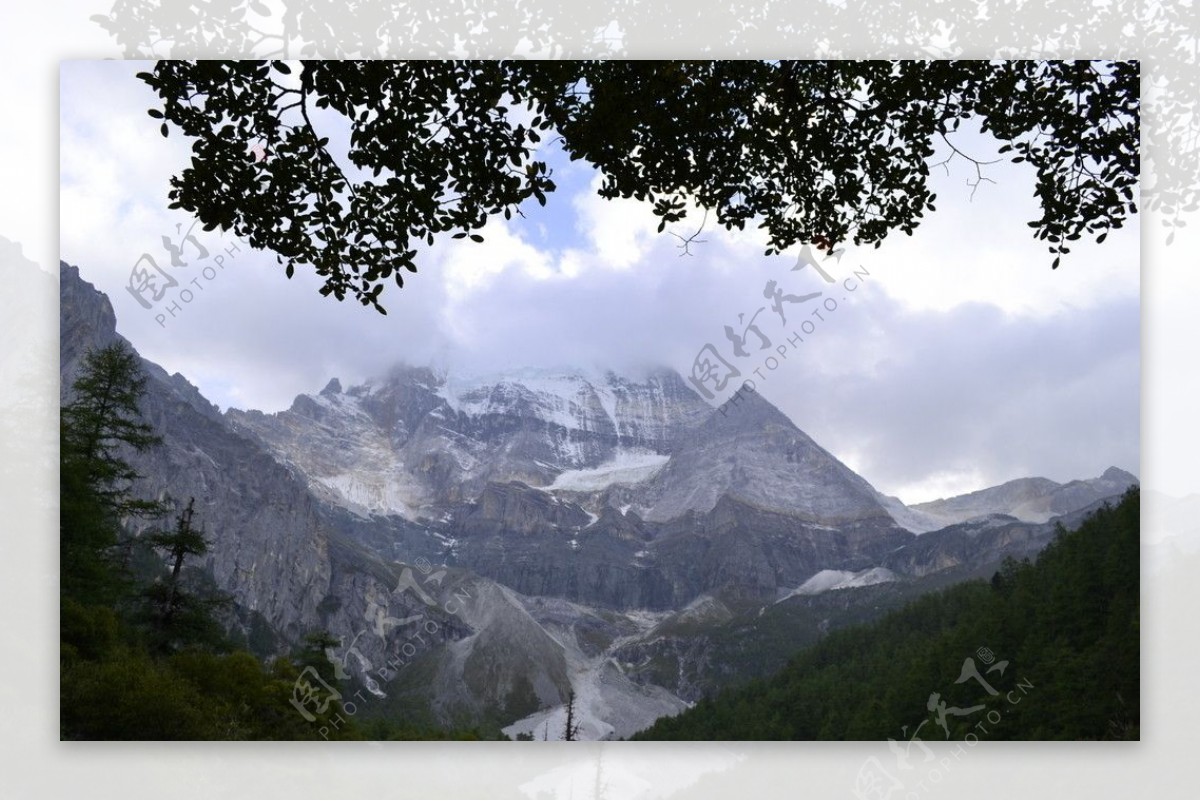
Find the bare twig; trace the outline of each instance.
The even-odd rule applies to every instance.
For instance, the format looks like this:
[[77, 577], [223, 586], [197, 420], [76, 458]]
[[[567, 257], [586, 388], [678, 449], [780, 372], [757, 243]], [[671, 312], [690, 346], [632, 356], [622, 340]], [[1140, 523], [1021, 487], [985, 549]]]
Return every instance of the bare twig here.
[[1001, 158], [984, 162], [968, 155], [957, 148], [944, 133], [938, 133], [941, 138], [951, 150], [950, 155], [942, 161], [932, 165], [934, 167], [941, 167], [945, 170], [946, 176], [950, 175], [949, 164], [957, 155], [970, 163], [974, 166], [976, 175], [974, 181], [969, 179], [965, 182], [972, 190], [970, 197], [972, 202], [980, 184], [985, 182], [995, 184], [995, 181], [983, 175], [982, 167], [1000, 162]]
[[697, 239], [704, 229], [707, 222], [708, 210], [705, 208], [703, 218], [701, 224], [693, 234], [685, 237], [670, 230], [666, 232], [680, 240], [681, 244], [678, 246], [681, 251], [680, 256], [693, 255], [690, 250], [691, 244], [702, 244], [708, 240]]

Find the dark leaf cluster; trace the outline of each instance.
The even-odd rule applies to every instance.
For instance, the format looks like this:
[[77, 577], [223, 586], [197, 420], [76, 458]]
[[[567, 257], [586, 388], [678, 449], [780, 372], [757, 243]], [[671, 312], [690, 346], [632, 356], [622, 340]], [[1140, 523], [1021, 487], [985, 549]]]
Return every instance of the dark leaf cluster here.
[[418, 252], [444, 236], [480, 242], [489, 219], [511, 217], [530, 201], [543, 205], [555, 187], [541, 147], [556, 146], [600, 171], [602, 198], [634, 197], [650, 203], [663, 231], [695, 205], [726, 229], [760, 226], [768, 235], [768, 255], [806, 241], [831, 250], [844, 242], [878, 245], [894, 230], [911, 234], [937, 200], [927, 181], [936, 146], [948, 143], [965, 120], [973, 119], [1002, 142], [1006, 157], [1033, 165], [1042, 215], [1029, 223], [1054, 257], [1053, 267], [1085, 235], [1100, 241], [1137, 211], [1140, 121], [1139, 66], [1133, 61], [595, 61], [161, 61], [140, 76], [160, 96], [162, 107], [148, 110], [167, 136], [173, 127], [192, 140], [193, 162], [172, 179], [171, 206], [195, 213], [207, 229], [232, 230], [255, 247], [273, 252], [288, 276], [308, 267], [324, 280], [320, 291], [341, 300], [349, 296], [383, 313], [380, 296], [388, 280], [401, 287], [406, 274], [416, 272]]

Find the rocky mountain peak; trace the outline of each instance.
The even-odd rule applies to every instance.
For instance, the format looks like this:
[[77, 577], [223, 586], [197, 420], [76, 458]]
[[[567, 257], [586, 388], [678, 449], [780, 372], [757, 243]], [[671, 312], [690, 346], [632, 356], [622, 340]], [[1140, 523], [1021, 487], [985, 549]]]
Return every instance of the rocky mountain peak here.
[[840, 522], [888, 516], [875, 489], [800, 430], [789, 418], [756, 393], [747, 393], [737, 402], [713, 411], [703, 423], [688, 432], [669, 462], [650, 484], [639, 503], [647, 520], [667, 521], [688, 511], [705, 512], [714, 509], [725, 495], [761, 508], [797, 515], [813, 521]]
[[121, 339], [116, 332], [116, 322], [114, 310], [109, 299], [92, 284], [82, 278], [77, 267], [61, 261], [60, 266], [60, 334], [62, 369], [69, 380], [63, 380], [63, 393], [67, 392], [77, 374], [77, 370], [82, 358], [89, 348], [106, 346]]
[[585, 484], [602, 490], [604, 481], [623, 482], [652, 474], [691, 429], [713, 413], [674, 370], [657, 369], [633, 376], [621, 376], [612, 371], [540, 369], [485, 376], [466, 376], [399, 364], [379, 377], [347, 389], [335, 378], [320, 393], [299, 395], [287, 411], [271, 415], [229, 410], [231, 424], [260, 441], [282, 461], [300, 469], [322, 496], [357, 513], [385, 513], [437, 517], [455, 504], [476, 499], [489, 483], [524, 482], [533, 487], [549, 487], [562, 477], [573, 489]]
[[1115, 466], [1111, 466], [1103, 472], [1100, 478], [1106, 481], [1119, 483], [1123, 483], [1127, 486], [1135, 485], [1139, 483], [1137, 477], [1130, 473]]

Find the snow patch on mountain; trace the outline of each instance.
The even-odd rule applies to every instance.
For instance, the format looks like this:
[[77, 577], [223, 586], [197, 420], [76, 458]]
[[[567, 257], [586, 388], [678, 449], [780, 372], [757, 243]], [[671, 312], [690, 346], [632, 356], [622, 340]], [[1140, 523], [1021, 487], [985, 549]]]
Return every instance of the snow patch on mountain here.
[[898, 576], [890, 570], [882, 567], [877, 567], [857, 572], [841, 570], [821, 570], [806, 581], [799, 587], [783, 596], [777, 603], [798, 595], [816, 595], [828, 591], [862, 587], [896, 581]]
[[637, 484], [654, 477], [669, 460], [669, 456], [648, 451], [619, 449], [613, 459], [594, 468], [563, 471], [546, 489], [551, 490], [590, 491], [601, 490], [616, 484]]
[[[569, 429], [578, 427], [581, 406], [585, 405], [589, 394], [595, 392], [593, 383], [580, 374], [565, 372], [530, 369], [503, 374], [464, 377], [451, 375], [435, 391], [453, 411], [475, 417], [487, 414], [503, 414], [509, 412], [517, 405], [525, 401], [542, 419]], [[615, 417], [615, 403], [609, 417]]]

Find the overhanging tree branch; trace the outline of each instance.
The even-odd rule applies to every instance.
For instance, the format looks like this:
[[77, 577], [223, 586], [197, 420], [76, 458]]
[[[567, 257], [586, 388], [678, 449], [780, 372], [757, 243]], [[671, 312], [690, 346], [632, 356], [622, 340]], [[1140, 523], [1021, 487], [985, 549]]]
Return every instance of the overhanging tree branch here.
[[[307, 264], [326, 280], [321, 293], [354, 298], [383, 312], [379, 299], [384, 280], [416, 270], [417, 251], [445, 234], [482, 242], [481, 229], [498, 214], [509, 220], [531, 198], [543, 206], [555, 186], [536, 150], [544, 134], [572, 160], [585, 160], [601, 174], [600, 197], [648, 200], [661, 227], [684, 220], [689, 203], [733, 231], [752, 223], [766, 231], [770, 254], [803, 242], [874, 244], [895, 230], [911, 233], [934, 207], [928, 179], [935, 136], [976, 166], [971, 196], [989, 177], [946, 137], [969, 117], [1000, 140], [1011, 161], [1033, 163], [1042, 217], [1029, 223], [1035, 237], [1046, 241], [1055, 264], [1083, 234], [1101, 240], [1136, 212], [1140, 104], [1137, 62], [755, 62], [478, 62], [303, 62], [298, 102], [273, 81], [271, 73], [291, 71], [283, 62], [161, 62], [142, 76], [164, 102], [150, 113], [195, 140], [193, 164], [172, 179], [172, 205], [192, 211], [208, 227], [232, 228], [254, 247], [274, 251], [288, 274]], [[312, 126], [309, 103], [341, 116], [350, 134], [346, 160], [375, 179], [354, 180]], [[298, 103], [304, 126], [273, 141], [269, 163], [245, 159], [251, 141], [286, 129], [280, 118]], [[691, 240], [675, 233], [686, 255]]]

